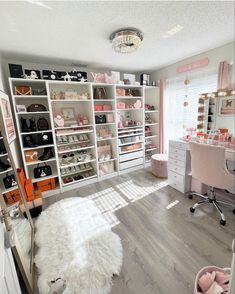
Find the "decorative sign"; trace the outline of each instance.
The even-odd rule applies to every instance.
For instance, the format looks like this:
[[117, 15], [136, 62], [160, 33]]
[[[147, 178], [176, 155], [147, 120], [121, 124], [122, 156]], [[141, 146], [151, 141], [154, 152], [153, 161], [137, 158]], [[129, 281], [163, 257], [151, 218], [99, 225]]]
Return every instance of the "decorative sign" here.
[[206, 67], [209, 63], [209, 59], [207, 58], [203, 58], [205, 59], [198, 60], [188, 64], [184, 65], [178, 67], [176, 71], [177, 71], [178, 74], [194, 70], [199, 68]]
[[10, 103], [8, 95], [0, 91], [0, 105], [2, 118], [4, 125], [5, 131], [7, 138], [7, 140], [9, 144], [16, 138], [16, 134], [14, 126], [13, 117], [12, 115]]

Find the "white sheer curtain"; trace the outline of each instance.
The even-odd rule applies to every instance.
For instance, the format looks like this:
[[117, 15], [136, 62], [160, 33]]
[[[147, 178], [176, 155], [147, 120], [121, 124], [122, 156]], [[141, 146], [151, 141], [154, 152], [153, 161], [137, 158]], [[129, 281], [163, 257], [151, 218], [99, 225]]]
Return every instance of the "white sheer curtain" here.
[[188, 86], [187, 92], [188, 98], [187, 97], [188, 105], [186, 108], [183, 106], [185, 99], [185, 89], [184, 80], [186, 79], [186, 75], [179, 78], [175, 78], [166, 80], [166, 90], [164, 102], [164, 139], [165, 153], [168, 149], [169, 140], [172, 139], [182, 138], [184, 134], [184, 126], [191, 127], [196, 127], [197, 123], [198, 107], [198, 102], [199, 94], [209, 92], [216, 91], [217, 87], [217, 69], [213, 69], [209, 71], [205, 71], [198, 73], [191, 73], [187, 74], [187, 78], [190, 82]]

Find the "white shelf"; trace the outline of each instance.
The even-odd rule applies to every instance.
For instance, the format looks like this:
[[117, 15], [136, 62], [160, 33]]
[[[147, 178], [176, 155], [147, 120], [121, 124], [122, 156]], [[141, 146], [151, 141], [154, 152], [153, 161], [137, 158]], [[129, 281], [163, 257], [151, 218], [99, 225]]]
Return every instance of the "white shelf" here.
[[158, 110], [145, 110], [145, 113], [158, 113]]
[[152, 150], [157, 150], [159, 148], [155, 147], [153, 148], [145, 149], [145, 152], [154, 151]]
[[80, 102], [91, 102], [92, 100], [93, 99], [84, 100], [86, 99], [82, 100], [84, 99], [67, 99], [55, 100], [51, 99], [51, 102], [56, 103], [72, 102], [77, 102], [75, 103]]
[[18, 185], [16, 185], [12, 187], [7, 189], [8, 188], [3, 187], [2, 189], [1, 187], [1, 193], [4, 194], [15, 190], [18, 189]]
[[68, 183], [64, 184], [66, 183], [62, 183], [63, 188], [64, 187], [68, 186], [72, 184], [83, 182], [93, 178], [97, 178], [97, 175], [92, 175], [94, 176], [91, 176], [84, 178], [80, 180], [73, 180], [72, 182]]
[[0, 139], [3, 139], [3, 137], [0, 137]]
[[143, 141], [141, 140], [139, 141], [132, 142], [120, 144], [119, 143], [119, 147], [130, 145], [138, 143], [143, 143]]
[[109, 137], [105, 138], [97, 138], [96, 142], [97, 141], [100, 141], [113, 140], [117, 139], [117, 137]]
[[22, 132], [19, 134], [24, 135], [30, 135], [42, 133], [50, 133], [53, 131], [51, 130], [43, 130], [45, 131], [40, 131], [26, 132]]
[[48, 114], [51, 112], [47, 111], [39, 111], [35, 112], [17, 112], [17, 115], [25, 115], [40, 114]]
[[0, 154], [0, 158], [3, 157], [8, 156], [8, 153], [4, 153], [6, 154]]
[[89, 127], [93, 127], [93, 124], [88, 124], [90, 125], [84, 125], [78, 126], [80, 125], [76, 126], [70, 126], [64, 127], [66, 126], [60, 127], [54, 127], [55, 130], [72, 129], [79, 128]]
[[51, 175], [46, 177], [42, 177], [37, 179], [33, 178], [32, 181], [34, 183], [40, 182], [41, 181], [50, 179], [58, 177], [58, 175], [57, 174], [53, 174]]
[[93, 99], [93, 102], [110, 102], [115, 101], [115, 99]]
[[104, 110], [106, 111], [102, 110], [104, 111], [94, 111], [95, 115], [97, 113], [113, 113], [116, 111], [114, 110]]
[[64, 165], [60, 165], [60, 168], [64, 168], [62, 169], [72, 167], [83, 164], [94, 162], [96, 161], [96, 159], [92, 159], [87, 161], [82, 162], [78, 162], [71, 164]]
[[24, 147], [23, 150], [25, 151], [37, 149], [40, 149], [48, 147], [54, 147], [54, 144], [50, 144], [48, 145], [43, 145], [35, 147]]
[[93, 170], [93, 167], [91, 167], [86, 169], [85, 169], [73, 172], [66, 174], [61, 174], [62, 179], [64, 177], [66, 177], [74, 175], [85, 172]]
[[116, 99], [143, 99], [143, 96], [116, 96]]
[[112, 123], [105, 123], [99, 124], [95, 124], [97, 128], [97, 126], [109, 125], [113, 125], [117, 123], [114, 122]]
[[[13, 95], [14, 98], [25, 98], [29, 99], [40, 98], [48, 98], [48, 96], [46, 95]], [[31, 79], [30, 83], [32, 81]]]
[[139, 109], [139, 111], [144, 109], [142, 108], [126, 108], [124, 109], [117, 109], [117, 111], [138, 111]]
[[0, 175], [10, 172], [14, 169], [11, 168], [8, 168], [7, 170], [0, 172]]
[[149, 123], [145, 124], [145, 126], [149, 126], [158, 125], [160, 123], [154, 123], [148, 124]]
[[132, 129], [141, 128], [143, 128], [143, 125], [138, 126], [136, 125], [137, 126], [132, 126], [120, 128], [118, 128], [118, 132], [121, 131]]
[[46, 163], [56, 161], [56, 158], [54, 157], [52, 158], [51, 158], [47, 160], [40, 161], [40, 160], [30, 162], [26, 162], [26, 165], [29, 166], [36, 165], [42, 163]]
[[143, 135], [143, 131], [140, 132], [135, 134], [129, 134], [118, 136], [119, 139], [122, 138], [130, 137], [139, 136]]
[[68, 150], [58, 151], [58, 154], [62, 154], [76, 151], [80, 151], [94, 148], [96, 146], [93, 145], [91, 146], [83, 147], [71, 149]]
[[145, 136], [145, 139], [157, 137], [160, 135], [152, 135], [150, 136]]
[[56, 133], [56, 136], [62, 136], [75, 135], [80, 134], [91, 133], [94, 131], [89, 129], [87, 130], [75, 131], [66, 133], [62, 133], [60, 134]]

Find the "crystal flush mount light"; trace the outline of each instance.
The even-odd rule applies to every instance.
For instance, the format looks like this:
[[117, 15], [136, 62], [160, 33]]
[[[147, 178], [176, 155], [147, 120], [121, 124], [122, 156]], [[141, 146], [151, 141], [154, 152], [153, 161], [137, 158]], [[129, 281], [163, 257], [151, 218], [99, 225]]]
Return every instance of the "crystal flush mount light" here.
[[123, 29], [116, 31], [110, 35], [110, 40], [112, 44], [112, 47], [115, 52], [122, 53], [130, 53], [136, 51], [141, 45], [143, 38], [143, 34], [139, 30], [131, 28], [125, 28], [127, 29]]

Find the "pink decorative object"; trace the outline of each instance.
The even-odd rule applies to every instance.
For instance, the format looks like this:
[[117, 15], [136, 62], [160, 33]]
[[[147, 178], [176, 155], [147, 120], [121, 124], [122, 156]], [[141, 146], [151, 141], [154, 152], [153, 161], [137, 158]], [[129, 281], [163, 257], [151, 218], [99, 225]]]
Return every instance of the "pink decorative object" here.
[[117, 109], [125, 109], [126, 107], [126, 106], [125, 102], [117, 102]]
[[151, 159], [151, 163], [152, 173], [156, 176], [162, 178], [167, 178], [168, 176], [168, 167], [167, 169], [168, 163], [168, 158], [166, 154], [154, 154], [156, 155], [152, 155]]
[[107, 114], [106, 117], [107, 123], [111, 123], [115, 121], [114, 120], [113, 114]]
[[103, 111], [103, 105], [94, 105], [94, 111]]
[[105, 83], [105, 74], [99, 73], [95, 73], [91, 72], [91, 74], [93, 78], [95, 83]]
[[209, 60], [208, 58], [204, 58], [193, 62], [189, 64], [183, 65], [178, 67], [176, 71], [177, 71], [178, 74], [194, 70], [200, 68], [205, 67], [209, 64]]
[[105, 75], [105, 83], [114, 84], [116, 83], [116, 76], [112, 71], [110, 77], [107, 73], [103, 74]]
[[112, 105], [103, 105], [103, 109], [104, 111], [108, 111], [112, 110]]
[[134, 104], [134, 108], [138, 109], [142, 107], [142, 105], [141, 100], [138, 99]]

